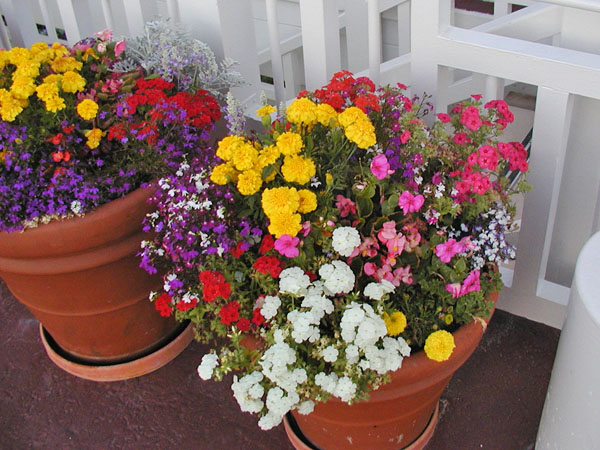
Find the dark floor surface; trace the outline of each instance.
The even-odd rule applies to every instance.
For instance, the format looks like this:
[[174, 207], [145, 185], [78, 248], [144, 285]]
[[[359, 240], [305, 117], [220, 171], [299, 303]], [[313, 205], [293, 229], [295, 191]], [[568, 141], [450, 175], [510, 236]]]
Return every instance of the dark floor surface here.
[[[195, 341], [172, 362], [155, 372], [130, 380], [107, 383], [94, 382], [74, 377], [55, 366], [48, 358], [40, 341], [38, 323], [22, 305], [18, 303], [0, 281], [0, 342], [0, 448], [4, 450], [21, 449], [183, 449], [250, 449], [291, 450], [283, 426], [264, 433], [257, 426], [255, 416], [240, 412], [228, 384], [201, 380], [196, 373], [196, 368], [206, 349]], [[459, 450], [482, 449], [515, 450], [533, 449], [559, 335], [558, 330], [497, 310], [478, 349], [470, 359], [454, 376], [440, 403], [440, 421], [427, 450]]]

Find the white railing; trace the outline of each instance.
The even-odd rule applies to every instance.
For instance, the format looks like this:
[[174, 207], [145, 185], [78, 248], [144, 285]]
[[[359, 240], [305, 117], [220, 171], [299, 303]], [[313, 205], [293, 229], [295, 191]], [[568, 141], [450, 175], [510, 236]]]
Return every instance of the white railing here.
[[[250, 84], [234, 92], [252, 111], [263, 89], [275, 104], [293, 98], [300, 89], [320, 87], [340, 68], [368, 75], [384, 84], [399, 82], [409, 85], [413, 94], [433, 93], [437, 110], [444, 111], [451, 104], [477, 92], [487, 99], [503, 96], [507, 87], [515, 83], [526, 84], [536, 95], [530, 181], [534, 189], [525, 197], [515, 270], [502, 269], [510, 287], [501, 294], [499, 306], [517, 314], [560, 327], [567, 302], [575, 261], [584, 241], [600, 227], [600, 151], [596, 150], [595, 119], [600, 113], [600, 4], [597, 0], [495, 1], [492, 15], [455, 10], [449, 0], [83, 0], [0, 0], [0, 9], [8, 24], [0, 23], [1, 45], [29, 45], [40, 40], [53, 41], [63, 37], [69, 44], [108, 26], [118, 35], [134, 35], [142, 29], [144, 22], [160, 15], [184, 24], [194, 36], [208, 43], [219, 58], [227, 56], [240, 62], [239, 70]], [[528, 7], [511, 13], [513, 3]]]

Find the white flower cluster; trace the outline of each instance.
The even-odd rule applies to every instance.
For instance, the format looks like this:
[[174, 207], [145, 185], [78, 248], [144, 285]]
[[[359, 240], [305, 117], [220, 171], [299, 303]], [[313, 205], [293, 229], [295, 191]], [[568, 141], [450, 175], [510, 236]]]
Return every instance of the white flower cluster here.
[[341, 255], [341, 256], [348, 257], [352, 254], [353, 250], [360, 245], [361, 241], [359, 232], [354, 227], [338, 227], [333, 232], [332, 241], [333, 249]]
[[[353, 302], [346, 307], [340, 325], [342, 330], [341, 335], [342, 339], [349, 344], [346, 349], [347, 360], [351, 364], [358, 363], [359, 367], [364, 370], [371, 369], [382, 375], [391, 370], [396, 370], [401, 367], [403, 357], [410, 355], [410, 348], [404, 339], [400, 337], [396, 338], [386, 337], [387, 329], [384, 321], [373, 309], [370, 305]], [[383, 349], [377, 346], [381, 341], [383, 345]], [[360, 361], [361, 350], [364, 356]]]
[[207, 380], [211, 378], [214, 370], [219, 364], [217, 354], [209, 353], [204, 355], [200, 364], [197, 369], [198, 374], [203, 380]]
[[330, 263], [324, 264], [319, 270], [319, 274], [323, 280], [325, 288], [333, 295], [344, 293], [349, 293], [354, 288], [355, 276], [351, 268], [345, 262], [335, 260]]
[[283, 270], [280, 274], [279, 291], [283, 293], [289, 293], [298, 296], [303, 296], [307, 291], [307, 289], [310, 284], [310, 279], [300, 267], [292, 267]]
[[264, 394], [264, 388], [260, 383], [264, 377], [262, 373], [258, 371], [254, 371], [240, 379], [235, 375], [232, 385], [233, 394], [243, 412], [258, 413], [263, 409], [264, 405], [262, 398]]
[[384, 279], [377, 283], [373, 282], [368, 284], [364, 289], [364, 295], [374, 300], [381, 300], [384, 294], [394, 292], [395, 288], [394, 284]]
[[327, 374], [321, 372], [315, 376], [315, 384], [321, 387], [325, 391], [341, 399], [342, 401], [347, 402], [351, 401], [355, 397], [357, 386], [348, 376], [338, 377], [335, 373]]
[[266, 319], [270, 319], [276, 315], [278, 309], [281, 304], [281, 299], [277, 296], [266, 296], [260, 311], [261, 315]]

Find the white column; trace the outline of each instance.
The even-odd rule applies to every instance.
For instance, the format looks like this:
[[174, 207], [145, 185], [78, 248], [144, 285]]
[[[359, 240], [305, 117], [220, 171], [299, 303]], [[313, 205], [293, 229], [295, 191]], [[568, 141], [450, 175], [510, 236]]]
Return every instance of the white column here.
[[369, 54], [369, 76], [373, 82], [377, 85], [380, 81], [381, 53], [382, 50], [381, 45], [382, 40], [381, 31], [381, 21], [378, 0], [368, 0], [368, 32]]
[[368, 28], [368, 7], [367, 0], [346, 0], [345, 9], [346, 36], [348, 59], [348, 67], [350, 71], [355, 73], [366, 70], [369, 66], [369, 44], [365, 36], [365, 32]]
[[311, 90], [316, 89], [327, 83], [333, 74], [341, 69], [340, 56], [339, 23], [336, 1], [328, 0], [300, 0], [300, 7], [302, 31], [302, 39], [305, 71], [306, 89]]
[[69, 45], [73, 45], [81, 40], [81, 35], [75, 14], [72, 0], [56, 0], [58, 9], [62, 20], [63, 25], [68, 41]]
[[278, 25], [277, 0], [266, 0], [267, 25], [268, 25], [271, 61], [274, 82], [276, 105], [278, 106], [285, 99], [284, 84], [284, 76]]
[[50, 16], [47, 3], [47, 0], [39, 0], [39, 4], [42, 17], [45, 26], [48, 33], [48, 39], [54, 42], [58, 40], [55, 29], [55, 25], [51, 19]]
[[167, 7], [169, 16], [173, 22], [177, 23], [181, 21], [181, 18], [178, 5], [178, 1], [176, 0], [167, 0]]
[[105, 24], [106, 24], [106, 28], [109, 29], [114, 30], [113, 12], [111, 7], [110, 0], [101, 0], [101, 6]]
[[125, 15], [125, 19], [127, 26], [127, 36], [135, 36], [143, 34], [144, 24], [144, 20], [143, 13], [141, 5], [141, 0], [123, 0], [122, 3]]

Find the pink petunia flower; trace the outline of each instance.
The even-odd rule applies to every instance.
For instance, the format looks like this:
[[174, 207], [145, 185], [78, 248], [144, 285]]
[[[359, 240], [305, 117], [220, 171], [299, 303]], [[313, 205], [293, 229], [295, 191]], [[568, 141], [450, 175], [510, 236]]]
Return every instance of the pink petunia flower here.
[[356, 214], [357, 210], [356, 205], [353, 201], [347, 198], [340, 194], [336, 195], [336, 207], [340, 212], [340, 217], [344, 218], [351, 214]]
[[460, 283], [454, 283], [450, 284], [447, 284], [445, 287], [446, 290], [452, 294], [452, 298], [456, 298], [460, 297], [461, 285]]
[[461, 287], [459, 296], [467, 294], [471, 292], [476, 292], [481, 290], [480, 281], [480, 270], [475, 270], [470, 272], [463, 282]]
[[402, 144], [406, 144], [407, 143], [411, 136], [411, 135], [410, 131], [406, 130], [404, 131], [403, 131], [400, 137], [400, 140]]
[[274, 248], [282, 255], [291, 258], [295, 257], [299, 255], [299, 249], [296, 247], [299, 243], [299, 238], [284, 234], [277, 239], [274, 244]]
[[449, 239], [447, 242], [437, 245], [435, 249], [435, 254], [439, 257], [442, 262], [447, 263], [452, 259], [455, 255], [464, 251], [464, 245], [458, 242], [454, 239]]
[[389, 175], [394, 173], [394, 171], [390, 169], [390, 165], [385, 155], [380, 154], [375, 157], [371, 163], [370, 167], [371, 171], [375, 177], [379, 180], [381, 180], [385, 178]]
[[116, 42], [114, 49], [115, 56], [119, 57], [118, 56], [125, 51], [126, 46], [126, 42], [123, 40]]
[[423, 206], [425, 198], [421, 195], [414, 195], [408, 191], [404, 191], [400, 196], [398, 201], [398, 205], [402, 208], [404, 216], [411, 212], [416, 212]]

